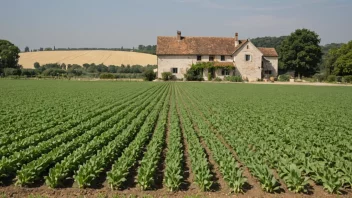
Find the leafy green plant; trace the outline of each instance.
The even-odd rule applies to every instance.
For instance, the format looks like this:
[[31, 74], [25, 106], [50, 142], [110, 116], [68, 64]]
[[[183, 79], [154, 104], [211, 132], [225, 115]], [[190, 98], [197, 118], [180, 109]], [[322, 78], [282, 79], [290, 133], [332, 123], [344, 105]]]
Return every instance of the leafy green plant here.
[[307, 189], [309, 177], [303, 177], [302, 170], [298, 168], [295, 164], [291, 164], [287, 169], [284, 165], [281, 170], [280, 176], [285, 182], [289, 190], [295, 192], [295, 193], [306, 192], [304, 193], [308, 192], [308, 187]]
[[161, 72], [162, 78], [162, 80], [166, 81], [171, 80], [172, 80], [172, 73], [170, 72], [163, 72], [162, 74]]
[[148, 146], [147, 151], [144, 156], [141, 162], [140, 166], [138, 170], [137, 181], [139, 185], [142, 190], [150, 189], [154, 183], [155, 174], [157, 169], [157, 165], [160, 160], [160, 158], [162, 150], [164, 143], [166, 124], [169, 107], [169, 103], [167, 99], [164, 103], [163, 109], [161, 114], [160, 115], [157, 127], [155, 130], [154, 136]]
[[327, 81], [330, 82], [336, 82], [336, 76], [334, 75], [330, 75], [328, 76], [327, 77]]
[[286, 74], [282, 74], [284, 75], [279, 75], [278, 77], [278, 81], [282, 81], [283, 82], [291, 80], [290, 79], [290, 75]]
[[183, 147], [181, 141], [181, 131], [179, 125], [179, 118], [176, 111], [175, 95], [173, 94], [171, 106], [171, 129], [169, 138], [168, 143], [168, 151], [166, 157], [166, 161], [165, 159], [166, 166], [164, 174], [164, 183], [167, 188], [171, 191], [175, 191], [178, 190], [181, 184], [183, 176], [182, 175], [182, 161], [183, 157], [182, 148]]
[[331, 168], [328, 168], [323, 171], [318, 172], [315, 174], [318, 174], [314, 177], [317, 182], [321, 182], [323, 185], [324, 189], [330, 193], [339, 194], [341, 194], [341, 187], [343, 186], [343, 182], [340, 179], [339, 175], [335, 170]]
[[217, 77], [213, 80], [218, 82], [222, 81], [222, 79], [218, 77]]

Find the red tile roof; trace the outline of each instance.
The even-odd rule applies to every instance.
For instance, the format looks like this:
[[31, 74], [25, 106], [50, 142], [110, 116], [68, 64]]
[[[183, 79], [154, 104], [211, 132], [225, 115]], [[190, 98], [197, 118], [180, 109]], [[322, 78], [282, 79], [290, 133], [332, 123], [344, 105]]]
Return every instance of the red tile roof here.
[[268, 48], [258, 47], [258, 48], [262, 53], [264, 57], [278, 57], [278, 55], [275, 49], [276, 48]]
[[214, 64], [215, 67], [226, 67], [231, 66], [235, 67], [235, 63], [233, 62], [221, 62], [215, 61]]
[[245, 43], [248, 41], [246, 40], [240, 40], [239, 45], [235, 48], [235, 38], [227, 37], [181, 37], [181, 40], [178, 40], [176, 36], [157, 36], [157, 49], [156, 54], [159, 55], [231, 55]]

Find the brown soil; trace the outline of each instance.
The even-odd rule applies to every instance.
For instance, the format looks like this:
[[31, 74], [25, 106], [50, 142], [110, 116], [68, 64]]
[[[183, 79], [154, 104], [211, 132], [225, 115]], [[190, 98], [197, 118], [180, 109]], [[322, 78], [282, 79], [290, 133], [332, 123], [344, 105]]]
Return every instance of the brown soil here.
[[224, 197], [267, 197], [273, 197], [277, 198], [281, 197], [286, 198], [297, 198], [302, 197], [306, 198], [319, 197], [327, 198], [342, 197], [351, 197], [351, 189], [343, 195], [333, 195], [329, 194], [324, 191], [320, 192], [316, 192], [316, 189], [314, 193], [310, 195], [300, 194], [286, 194], [288, 193], [276, 194], [262, 193], [261, 195], [257, 195], [250, 191], [243, 194], [227, 194], [228, 192], [217, 191], [215, 192], [201, 192], [196, 189], [190, 189], [186, 191], [170, 192], [165, 189], [166, 188], [156, 190], [148, 191], [142, 191], [138, 188], [130, 188], [123, 190], [111, 190], [104, 182], [104, 187], [100, 189], [79, 189], [74, 187], [70, 188], [56, 189], [51, 189], [46, 186], [42, 186], [35, 188], [30, 188], [18, 187], [13, 185], [5, 187], [0, 187], [0, 195], [5, 195], [8, 197], [23, 198], [35, 195], [37, 196], [40, 195], [46, 197], [54, 198], [59, 197], [65, 198], [78, 197], [86, 198], [107, 197], [112, 197], [118, 195], [122, 195], [127, 196], [132, 195], [140, 197], [147, 196], [149, 195], [153, 197], [184, 197], [188, 196], [209, 197], [219, 198]]

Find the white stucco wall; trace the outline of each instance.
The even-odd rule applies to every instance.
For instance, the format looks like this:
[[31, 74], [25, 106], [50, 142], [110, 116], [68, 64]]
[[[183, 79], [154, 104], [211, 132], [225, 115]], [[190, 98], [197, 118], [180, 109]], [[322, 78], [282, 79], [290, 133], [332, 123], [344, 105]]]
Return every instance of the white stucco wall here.
[[[172, 55], [174, 56], [168, 55], [158, 55], [157, 62], [158, 60], [158, 76], [156, 77], [161, 78], [162, 76], [160, 75], [164, 72], [171, 72], [172, 67], [173, 68], [178, 68], [178, 73], [176, 74], [172, 74], [174, 75], [179, 79], [184, 78], [184, 74], [186, 74], [188, 68], [190, 68], [192, 64], [197, 62], [197, 56], [195, 55], [183, 56]], [[202, 62], [208, 62], [209, 60], [209, 55], [201, 55], [202, 57]], [[233, 57], [231, 56], [225, 56], [225, 61], [222, 62], [231, 62], [233, 61]], [[221, 57], [220, 55], [216, 55], [215, 57], [214, 55], [214, 61], [218, 61], [221, 62]], [[207, 80], [207, 73], [206, 70], [203, 74], [204, 79]], [[221, 76], [221, 71], [220, 74]]]
[[263, 70], [271, 70], [272, 72], [272, 74], [270, 75], [277, 76], [278, 74], [278, 57], [262, 57], [268, 61], [264, 61]]
[[188, 67], [189, 69], [191, 65], [196, 62], [196, 56], [191, 56], [193, 55], [187, 56], [169, 56], [159, 55], [158, 58], [158, 78], [162, 78], [161, 73], [166, 72], [172, 72], [171, 69], [174, 68], [178, 68], [178, 73], [176, 74], [172, 74], [174, 75], [179, 79], [184, 78], [184, 74], [186, 74]]
[[[241, 75], [245, 80], [246, 78], [250, 81], [256, 81], [256, 80], [261, 78], [261, 72], [262, 56], [263, 54], [250, 42], [249, 42], [244, 45], [234, 54], [234, 58], [236, 66], [236, 70], [235, 75]], [[251, 59], [250, 61], [246, 61], [245, 56], [246, 54], [251, 55]], [[247, 45], [249, 46], [247, 50]]]
[[[222, 72], [223, 68], [218, 68], [220, 69], [216, 69], [215, 73], [215, 77], [220, 77], [218, 78], [224, 79], [226, 75], [222, 75]], [[230, 76], [234, 74], [232, 69], [231, 71], [230, 69], [228, 77], [229, 76]]]

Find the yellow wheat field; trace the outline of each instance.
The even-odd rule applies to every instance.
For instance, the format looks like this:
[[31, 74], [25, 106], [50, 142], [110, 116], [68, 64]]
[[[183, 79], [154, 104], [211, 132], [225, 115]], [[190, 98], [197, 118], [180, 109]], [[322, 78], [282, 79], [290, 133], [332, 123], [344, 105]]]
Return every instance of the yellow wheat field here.
[[40, 64], [53, 63], [77, 64], [82, 65], [85, 63], [91, 63], [109, 65], [116, 65], [118, 66], [122, 64], [127, 65], [142, 65], [144, 66], [149, 64], [153, 65], [157, 65], [157, 59], [155, 55], [134, 52], [120, 51], [91, 50], [85, 51], [46, 51], [34, 52], [20, 53], [19, 64], [23, 66], [23, 68], [34, 68], [34, 63], [39, 62]]

